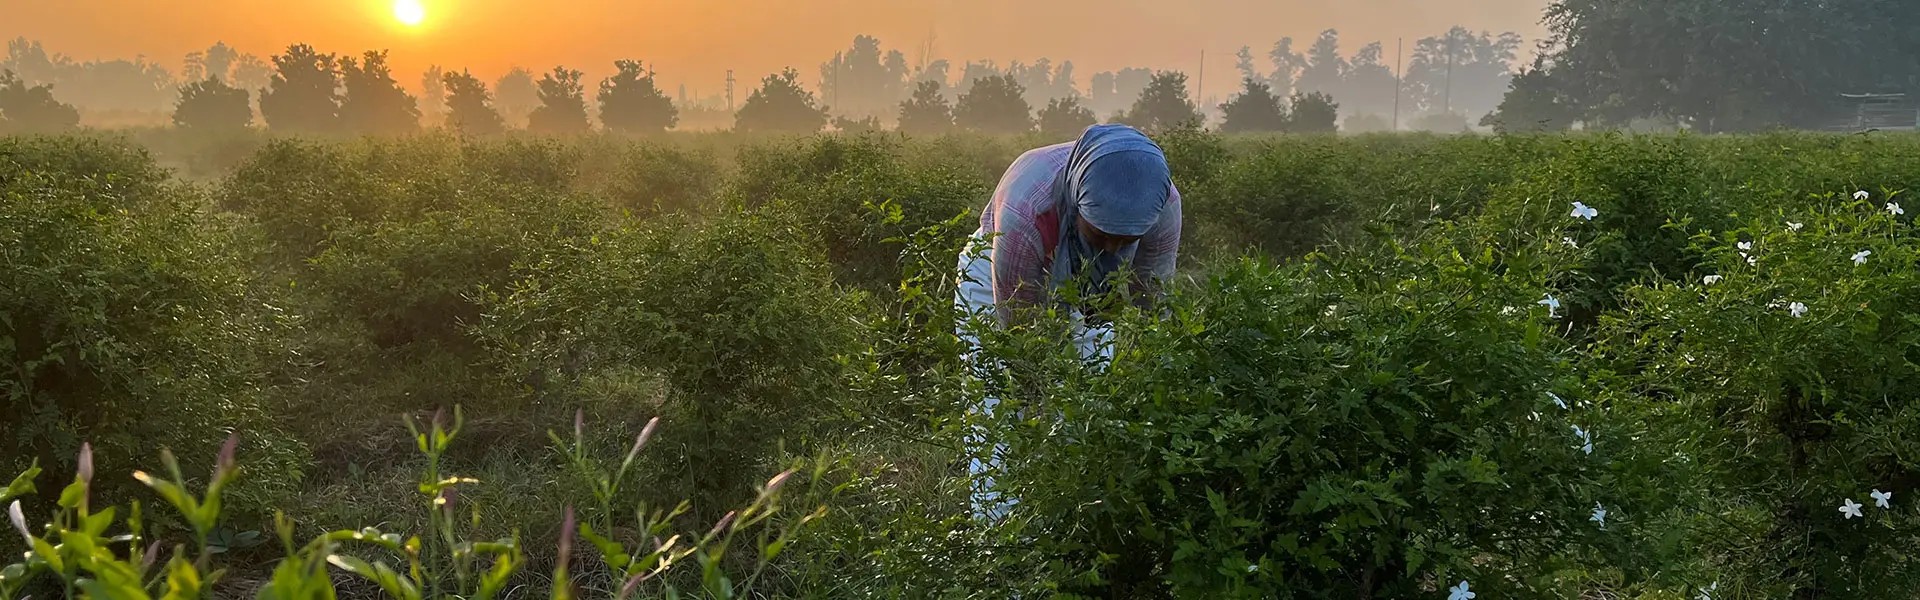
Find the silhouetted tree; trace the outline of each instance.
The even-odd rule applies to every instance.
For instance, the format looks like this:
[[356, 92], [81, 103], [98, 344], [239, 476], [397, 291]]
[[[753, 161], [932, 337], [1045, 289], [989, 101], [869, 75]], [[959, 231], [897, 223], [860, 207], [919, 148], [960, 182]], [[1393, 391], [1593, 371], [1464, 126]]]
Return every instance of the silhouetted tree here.
[[637, 60], [616, 60], [617, 74], [601, 82], [597, 96], [601, 123], [607, 130], [626, 133], [660, 133], [677, 125], [679, 112], [671, 100], [657, 87], [654, 75]]
[[1287, 122], [1287, 131], [1295, 133], [1330, 133], [1337, 131], [1338, 105], [1329, 94], [1321, 92], [1296, 92], [1291, 99], [1291, 107]]
[[17, 79], [27, 86], [51, 85], [57, 82], [61, 71], [74, 67], [69, 57], [48, 54], [41, 42], [23, 37], [18, 37], [8, 42], [8, 54], [5, 60], [0, 60], [0, 71], [11, 71]]
[[399, 86], [386, 62], [386, 51], [366, 51], [358, 62], [351, 58], [340, 60], [340, 69], [346, 93], [338, 110], [342, 124], [350, 131], [367, 134], [399, 133], [418, 130], [421, 115], [416, 100]]
[[1018, 133], [1031, 131], [1033, 127], [1030, 107], [1024, 98], [1024, 89], [1012, 76], [1002, 75], [974, 80], [968, 92], [961, 96], [954, 109], [955, 123], [958, 127], [969, 130], [990, 133]]
[[1277, 96], [1289, 96], [1296, 88], [1300, 73], [1306, 66], [1308, 62], [1305, 56], [1293, 50], [1293, 38], [1283, 37], [1275, 43], [1267, 55], [1271, 69], [1268, 80], [1272, 92]]
[[1455, 27], [1442, 36], [1424, 38], [1415, 43], [1407, 66], [1404, 86], [1409, 108], [1414, 111], [1433, 113], [1449, 112], [1479, 114], [1496, 109], [1510, 81], [1512, 65], [1521, 42], [1519, 35], [1510, 32], [1495, 36], [1487, 32], [1475, 34], [1462, 27]]
[[863, 119], [851, 119], [844, 117], [833, 117], [832, 122], [835, 130], [845, 133], [869, 133], [881, 130], [881, 125], [877, 117], [867, 117]]
[[1189, 98], [1186, 86], [1187, 76], [1174, 70], [1154, 74], [1152, 79], [1123, 119], [1125, 123], [1146, 131], [1163, 131], [1200, 122], [1202, 117]]
[[592, 129], [587, 116], [583, 85], [581, 79], [584, 73], [557, 65], [553, 71], [544, 75], [538, 83], [538, 94], [541, 105], [528, 115], [528, 130], [540, 133], [559, 134], [583, 133]]
[[269, 127], [281, 130], [307, 133], [328, 131], [335, 128], [338, 120], [340, 79], [335, 55], [319, 53], [306, 44], [294, 44], [283, 54], [271, 57], [276, 70], [270, 80], [270, 87], [261, 94], [260, 110]]
[[762, 131], [817, 132], [828, 122], [826, 109], [816, 106], [813, 94], [800, 86], [797, 71], [790, 68], [777, 75], [770, 75], [763, 79], [761, 87], [751, 93], [736, 115], [735, 129], [744, 132]]
[[1252, 78], [1243, 80], [1243, 91], [1228, 102], [1220, 105], [1224, 120], [1218, 128], [1222, 133], [1275, 132], [1286, 130], [1288, 124], [1288, 116], [1281, 99], [1273, 94], [1269, 84]]
[[74, 106], [57, 101], [52, 94], [52, 86], [48, 84], [29, 86], [9, 70], [0, 70], [0, 133], [53, 133], [77, 128], [80, 120], [78, 111]]
[[938, 134], [950, 131], [954, 126], [952, 110], [942, 93], [944, 86], [942, 82], [929, 80], [919, 82], [912, 97], [901, 104], [897, 127], [899, 131], [911, 134]]
[[1087, 128], [1095, 124], [1097, 120], [1093, 112], [1080, 104], [1077, 96], [1050, 99], [1048, 105], [1038, 113], [1038, 122], [1040, 132], [1050, 137], [1058, 138], [1077, 137]]
[[257, 114], [259, 108], [259, 102], [271, 80], [274, 71], [272, 67], [258, 56], [251, 54], [242, 54], [237, 60], [231, 71], [232, 85], [237, 88], [248, 91], [252, 98], [253, 107]]
[[182, 129], [208, 131], [232, 131], [244, 129], [252, 124], [253, 117], [250, 95], [247, 91], [230, 86], [216, 76], [210, 76], [206, 79], [183, 87], [172, 118], [174, 125]]
[[225, 83], [232, 83], [231, 70], [241, 55], [236, 50], [222, 42], [216, 42], [216, 44], [204, 51], [194, 51], [186, 57], [183, 75], [188, 81], [196, 82], [209, 78], [218, 79]]
[[1546, 54], [1537, 56], [1531, 68], [1524, 69], [1512, 79], [1509, 91], [1498, 108], [1480, 121], [1480, 125], [1491, 127], [1498, 133], [1553, 131], [1566, 131], [1578, 116], [1560, 92], [1559, 83], [1552, 75], [1546, 62]]
[[445, 122], [446, 126], [466, 135], [489, 135], [499, 133], [506, 129], [503, 118], [492, 106], [491, 97], [483, 81], [464, 71], [444, 73], [442, 81], [448, 92], [446, 98], [447, 116]]
[[1335, 94], [1349, 113], [1372, 114], [1391, 114], [1394, 108], [1394, 98], [1397, 81], [1391, 67], [1383, 61], [1383, 45], [1376, 42], [1363, 47], [1350, 61], [1343, 81], [1340, 86], [1340, 94]]
[[898, 50], [882, 51], [880, 40], [871, 36], [856, 36], [850, 49], [836, 53], [832, 59], [820, 66], [822, 95], [840, 114], [860, 118], [885, 115], [906, 94], [909, 69], [905, 55]]
[[1306, 54], [1304, 67], [1300, 72], [1294, 92], [1323, 92], [1333, 96], [1342, 93], [1341, 87], [1348, 69], [1348, 64], [1339, 51], [1339, 33], [1332, 28], [1322, 32]]
[[529, 116], [540, 104], [539, 88], [532, 73], [526, 69], [519, 67], [514, 67], [496, 81], [493, 87], [496, 108], [510, 127], [527, 127]]
[[438, 124], [444, 121], [444, 117], [446, 102], [446, 88], [443, 80], [445, 74], [441, 67], [434, 65], [423, 72], [421, 83], [422, 94], [420, 108], [424, 119], [430, 124]]

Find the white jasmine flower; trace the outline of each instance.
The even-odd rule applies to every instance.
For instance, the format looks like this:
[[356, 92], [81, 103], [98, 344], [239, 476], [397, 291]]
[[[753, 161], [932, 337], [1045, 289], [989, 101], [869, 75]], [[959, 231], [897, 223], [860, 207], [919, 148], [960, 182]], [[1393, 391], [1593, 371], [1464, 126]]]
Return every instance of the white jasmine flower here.
[[1856, 503], [1850, 499], [1845, 499], [1838, 510], [1842, 513], [1844, 519], [1849, 519], [1864, 516], [1860, 509], [1862, 505]]
[[1574, 202], [1572, 211], [1570, 216], [1577, 218], [1581, 218], [1589, 221], [1598, 216], [1598, 210], [1588, 206], [1580, 202]]

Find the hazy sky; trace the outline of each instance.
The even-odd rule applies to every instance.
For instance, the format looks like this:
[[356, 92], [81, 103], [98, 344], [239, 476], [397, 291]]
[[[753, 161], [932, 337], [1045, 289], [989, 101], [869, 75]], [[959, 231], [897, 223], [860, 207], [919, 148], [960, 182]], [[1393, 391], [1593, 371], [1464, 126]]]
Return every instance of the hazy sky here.
[[559, 63], [586, 71], [591, 82], [610, 71], [613, 59], [632, 57], [650, 62], [668, 86], [684, 83], [703, 96], [722, 90], [725, 69], [735, 69], [743, 90], [766, 74], [793, 65], [808, 82], [817, 81], [818, 65], [860, 33], [872, 34], [916, 60], [931, 31], [937, 56], [959, 64], [969, 59], [1074, 61], [1081, 87], [1092, 73], [1131, 65], [1197, 72], [1205, 49], [1208, 92], [1221, 94], [1232, 83], [1233, 50], [1249, 44], [1259, 57], [1280, 36], [1293, 36], [1301, 50], [1324, 28], [1340, 29], [1347, 54], [1370, 41], [1383, 40], [1390, 61], [1396, 36], [1412, 40], [1440, 33], [1451, 25], [1524, 34], [1530, 44], [1543, 33], [1538, 23], [1547, 0], [793, 0], [421, 0], [429, 16], [421, 27], [404, 27], [393, 16], [393, 0], [0, 0], [0, 37], [41, 39], [49, 49], [82, 60], [144, 55], [177, 69], [183, 55], [218, 40], [264, 57], [298, 41], [332, 52], [353, 53], [368, 49], [389, 49], [399, 79], [411, 89], [427, 64], [470, 69], [490, 79], [515, 64], [542, 70]]

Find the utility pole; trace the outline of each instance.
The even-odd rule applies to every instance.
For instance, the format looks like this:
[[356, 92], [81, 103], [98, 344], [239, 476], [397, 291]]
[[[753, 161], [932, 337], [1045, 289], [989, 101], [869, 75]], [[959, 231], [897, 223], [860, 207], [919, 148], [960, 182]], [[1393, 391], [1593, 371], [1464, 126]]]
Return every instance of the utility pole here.
[[1205, 105], [1204, 87], [1205, 61], [1206, 54], [1204, 48], [1200, 54], [1200, 62], [1194, 100], [1202, 106]]
[[1404, 51], [1404, 38], [1397, 38], [1396, 47], [1396, 59], [1395, 76], [1396, 86], [1394, 98], [1394, 107], [1392, 131], [1399, 132], [1399, 121], [1401, 102], [1401, 96], [1404, 85], [1403, 55]]
[[1446, 113], [1451, 114], [1451, 83], [1453, 75], [1454, 57], [1455, 53], [1454, 46], [1455, 41], [1454, 36], [1449, 34], [1447, 44], [1447, 51], [1448, 59], [1446, 75], [1445, 92], [1443, 105]]
[[735, 112], [734, 101], [734, 92], [735, 80], [733, 70], [729, 69], [726, 73], [726, 93], [727, 109], [729, 113]]

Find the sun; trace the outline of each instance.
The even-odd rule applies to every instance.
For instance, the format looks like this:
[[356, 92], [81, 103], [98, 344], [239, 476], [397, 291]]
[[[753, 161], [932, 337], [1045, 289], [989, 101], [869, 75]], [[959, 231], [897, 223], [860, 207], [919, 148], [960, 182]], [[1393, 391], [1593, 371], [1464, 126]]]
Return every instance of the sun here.
[[425, 8], [419, 0], [395, 0], [393, 7], [393, 13], [396, 20], [407, 26], [417, 26], [423, 23], [427, 16]]

